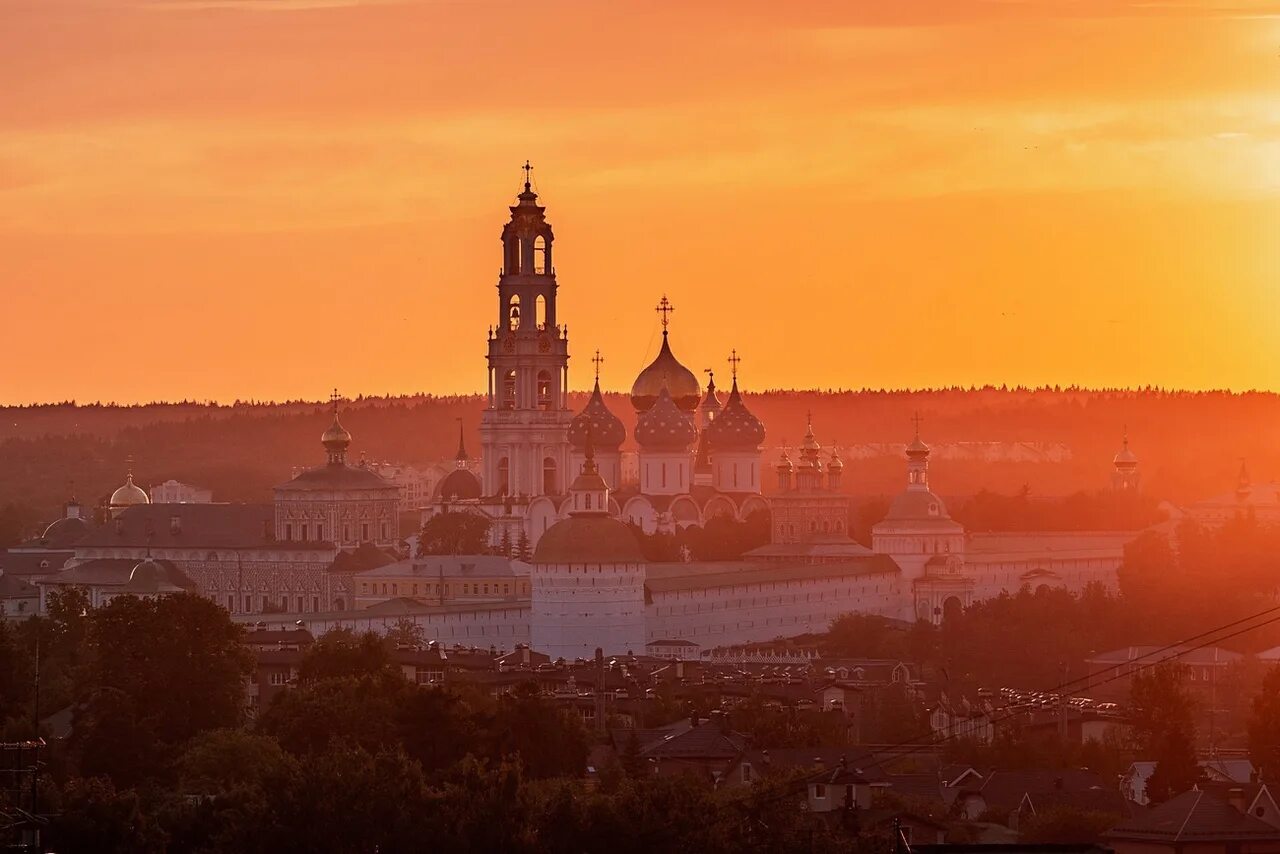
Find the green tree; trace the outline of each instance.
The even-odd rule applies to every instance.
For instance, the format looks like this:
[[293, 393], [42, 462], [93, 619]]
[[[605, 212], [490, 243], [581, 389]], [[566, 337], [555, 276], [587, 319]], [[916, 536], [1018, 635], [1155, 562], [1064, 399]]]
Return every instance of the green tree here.
[[1248, 722], [1248, 740], [1250, 757], [1264, 782], [1274, 785], [1280, 781], [1280, 667], [1273, 667], [1264, 676], [1260, 692], [1253, 698], [1251, 715]]
[[1065, 806], [1047, 808], [1026, 819], [1021, 827], [1019, 837], [1021, 842], [1034, 844], [1095, 843], [1101, 841], [1102, 835], [1120, 821], [1120, 816], [1112, 813], [1088, 810]]
[[242, 788], [260, 789], [289, 770], [289, 758], [274, 738], [238, 729], [218, 729], [200, 733], [190, 741], [175, 764], [180, 789], [186, 793], [223, 795]]
[[577, 716], [559, 709], [540, 697], [534, 683], [524, 683], [515, 691], [500, 697], [491, 718], [481, 723], [485, 754], [496, 762], [511, 756], [518, 756], [526, 774], [535, 779], [558, 776], [578, 776], [585, 770], [588, 750], [586, 734]]
[[303, 684], [322, 680], [349, 677], [375, 676], [380, 674], [398, 672], [391, 660], [388, 641], [372, 632], [357, 633], [348, 628], [336, 628], [327, 632], [307, 648], [299, 665], [299, 682]]
[[1185, 791], [1202, 782], [1203, 772], [1197, 760], [1192, 736], [1182, 729], [1173, 729], [1163, 734], [1157, 746], [1156, 754], [1157, 763], [1146, 784], [1146, 794], [1152, 803], [1161, 803]]
[[385, 637], [386, 643], [393, 648], [405, 646], [415, 648], [425, 647], [427, 643], [426, 631], [422, 625], [405, 617], [400, 617], [393, 626], [388, 629]]
[[156, 822], [144, 813], [140, 796], [133, 789], [119, 790], [105, 778], [74, 778], [62, 789], [58, 813], [51, 823], [45, 842], [54, 850], [71, 854], [142, 854], [165, 851], [166, 835]]
[[437, 555], [480, 554], [488, 551], [488, 540], [490, 524], [488, 519], [478, 514], [466, 511], [454, 511], [435, 514], [421, 528], [418, 556]]
[[163, 760], [198, 732], [239, 725], [244, 716], [244, 681], [251, 669], [252, 657], [242, 643], [243, 628], [231, 622], [225, 610], [206, 599], [186, 593], [154, 599], [118, 597], [89, 615], [86, 661], [78, 677], [77, 691], [80, 701], [74, 718], [72, 744], [83, 761], [83, 772], [108, 774], [117, 785], [127, 785], [163, 771]]

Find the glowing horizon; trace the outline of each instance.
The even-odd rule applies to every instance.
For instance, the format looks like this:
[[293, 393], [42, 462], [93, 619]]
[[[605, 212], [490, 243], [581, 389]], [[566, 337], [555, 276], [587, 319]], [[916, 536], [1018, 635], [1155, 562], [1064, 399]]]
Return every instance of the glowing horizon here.
[[604, 350], [602, 386], [623, 391], [657, 350], [656, 301], [665, 291], [675, 304], [671, 346], [688, 367], [721, 369], [736, 346], [744, 388], [910, 388], [982, 385], [1279, 389], [1280, 229], [1280, 91], [1275, 87], [1280, 18], [1259, 0], [1121, 3], [1110, 0], [959, 0], [918, 4], [813, 2], [783, 11], [761, 0], [632, 8], [565, 0], [538, 5], [342, 0], [11, 0], [0, 11], [7, 46], [0, 58], [0, 276], [9, 305], [8, 374], [0, 404], [63, 400], [320, 399], [335, 385], [348, 395], [482, 392], [485, 331], [495, 321], [499, 234], [528, 158], [555, 232], [561, 320], [569, 325], [574, 389], [590, 388], [592, 351]]

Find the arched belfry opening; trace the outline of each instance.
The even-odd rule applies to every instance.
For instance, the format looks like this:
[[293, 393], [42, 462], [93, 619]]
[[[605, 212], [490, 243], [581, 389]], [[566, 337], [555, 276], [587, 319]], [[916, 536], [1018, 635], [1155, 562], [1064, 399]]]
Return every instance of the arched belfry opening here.
[[539, 275], [543, 275], [550, 272], [548, 243], [544, 235], [540, 234], [535, 237], [533, 244], [533, 272]]
[[511, 331], [519, 330], [521, 317], [520, 296], [517, 294], [512, 294], [508, 304], [508, 324]]

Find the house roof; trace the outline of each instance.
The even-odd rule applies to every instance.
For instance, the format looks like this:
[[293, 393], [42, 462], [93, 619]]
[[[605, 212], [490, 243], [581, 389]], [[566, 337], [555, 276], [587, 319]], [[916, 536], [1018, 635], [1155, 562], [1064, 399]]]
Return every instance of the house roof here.
[[1170, 842], [1206, 842], [1239, 840], [1268, 841], [1280, 841], [1280, 830], [1252, 816], [1241, 813], [1222, 798], [1210, 792], [1193, 789], [1128, 820], [1107, 832], [1104, 836], [1109, 839], [1140, 840]]
[[[77, 549], [113, 547], [151, 547], [156, 549], [179, 548], [260, 547], [274, 543], [275, 507], [266, 504], [140, 504], [127, 507], [109, 524], [95, 528], [76, 544]], [[287, 544], [289, 549], [333, 548], [327, 544], [312, 542], [292, 542]]]
[[28, 551], [21, 549], [13, 549], [0, 552], [0, 572], [8, 576], [26, 576], [52, 574], [61, 569], [67, 561], [74, 557], [74, 551]]
[[1096, 773], [1086, 769], [1056, 769], [995, 770], [988, 775], [980, 790], [982, 796], [987, 805], [997, 809], [1012, 810], [1018, 808], [1026, 794], [1037, 795], [1107, 789], [1102, 778]]
[[1181, 663], [1199, 666], [1224, 666], [1241, 660], [1244, 656], [1240, 653], [1216, 647], [1205, 647], [1195, 648], [1177, 647], [1171, 648], [1152, 645], [1139, 645], [1126, 647], [1095, 654], [1088, 660], [1090, 664], [1105, 666], [1118, 666], [1134, 661], [1140, 661], [1144, 666], [1176, 656], [1176, 660]]
[[0, 574], [0, 599], [12, 599], [31, 598], [38, 595], [38, 588], [22, 577], [5, 574]]

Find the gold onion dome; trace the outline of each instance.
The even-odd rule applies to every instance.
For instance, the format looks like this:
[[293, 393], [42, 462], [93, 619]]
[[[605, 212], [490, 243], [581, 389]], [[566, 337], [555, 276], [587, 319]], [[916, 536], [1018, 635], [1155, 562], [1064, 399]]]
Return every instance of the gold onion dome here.
[[765, 440], [765, 429], [761, 421], [750, 412], [743, 402], [735, 378], [733, 382], [729, 397], [722, 411], [705, 429], [709, 446], [712, 451], [756, 450]]
[[635, 431], [636, 442], [644, 449], [661, 450], [686, 450], [698, 437], [697, 431], [689, 417], [677, 407], [667, 386], [662, 386], [658, 392], [656, 402], [639, 416]]
[[115, 490], [112, 495], [109, 502], [111, 507], [124, 507], [150, 503], [149, 495], [142, 489], [134, 484], [132, 472], [127, 475], [126, 483]]
[[661, 390], [667, 389], [676, 407], [686, 412], [695, 412], [701, 400], [701, 389], [696, 375], [676, 359], [671, 351], [666, 330], [664, 330], [662, 343], [659, 354], [636, 378], [631, 391], [631, 401], [637, 412], [645, 412], [655, 405]]
[[585, 448], [589, 438], [596, 446], [615, 451], [626, 439], [626, 430], [621, 420], [609, 410], [603, 399], [598, 379], [597, 379], [591, 396], [586, 406], [571, 421], [568, 430], [568, 438], [573, 448], [579, 450]]
[[335, 412], [333, 423], [323, 432], [321, 442], [328, 451], [346, 451], [352, 440], [351, 434], [342, 426]]
[[839, 455], [837, 451], [833, 450], [832, 456], [828, 464], [828, 469], [842, 470], [845, 464]]

